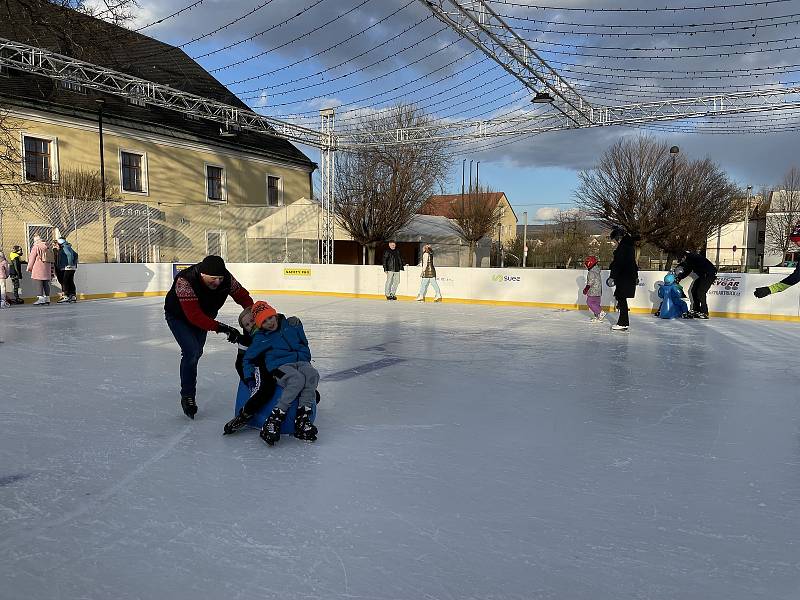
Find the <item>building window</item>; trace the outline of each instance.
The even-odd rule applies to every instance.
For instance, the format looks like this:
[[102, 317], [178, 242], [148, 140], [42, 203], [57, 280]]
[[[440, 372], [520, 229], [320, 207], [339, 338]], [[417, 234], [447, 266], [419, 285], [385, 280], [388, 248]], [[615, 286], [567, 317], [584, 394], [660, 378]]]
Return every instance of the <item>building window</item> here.
[[225, 200], [224, 177], [224, 170], [222, 167], [210, 165], [206, 165], [207, 201], [224, 202]]
[[53, 181], [52, 140], [24, 136], [24, 153], [25, 179], [28, 181], [49, 182]]
[[207, 255], [216, 255], [221, 257], [225, 260], [227, 260], [227, 237], [225, 231], [217, 230], [206, 231]]
[[273, 176], [267, 176], [267, 200], [268, 206], [278, 207], [282, 205], [282, 193], [281, 178]]
[[126, 151], [120, 151], [121, 182], [123, 192], [142, 193], [146, 193], [145, 177], [146, 173], [145, 168], [145, 155]]

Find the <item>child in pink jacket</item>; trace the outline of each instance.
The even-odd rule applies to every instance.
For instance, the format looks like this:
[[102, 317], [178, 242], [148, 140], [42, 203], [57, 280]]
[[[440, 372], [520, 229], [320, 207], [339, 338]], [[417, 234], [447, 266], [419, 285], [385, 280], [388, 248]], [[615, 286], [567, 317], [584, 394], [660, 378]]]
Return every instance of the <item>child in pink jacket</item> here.
[[52, 270], [53, 262], [51, 250], [39, 235], [35, 235], [33, 239], [34, 245], [30, 248], [27, 271], [31, 273], [31, 279], [39, 284], [39, 295], [34, 305], [50, 305], [50, 281], [53, 275]]

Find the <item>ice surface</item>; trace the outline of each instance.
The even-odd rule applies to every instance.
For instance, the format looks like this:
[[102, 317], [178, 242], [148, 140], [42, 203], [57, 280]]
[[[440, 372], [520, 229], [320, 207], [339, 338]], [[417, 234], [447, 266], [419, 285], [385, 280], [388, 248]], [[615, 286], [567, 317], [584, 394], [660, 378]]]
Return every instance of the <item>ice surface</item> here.
[[[268, 298], [281, 310], [303, 318], [322, 380], [316, 444], [285, 438], [269, 449], [253, 429], [223, 438], [222, 426], [232, 415], [236, 382], [233, 347], [212, 334], [200, 367], [197, 420], [184, 418], [178, 403], [178, 349], [163, 320], [162, 299], [115, 300], [0, 310], [0, 553], [0, 599], [199, 599], [260, 598], [344, 599], [785, 600], [800, 598], [800, 441], [797, 356], [800, 324], [742, 320], [666, 321], [635, 314], [628, 334], [588, 323], [587, 313], [483, 306], [278, 296]], [[229, 303], [221, 316], [233, 324], [238, 307]]]

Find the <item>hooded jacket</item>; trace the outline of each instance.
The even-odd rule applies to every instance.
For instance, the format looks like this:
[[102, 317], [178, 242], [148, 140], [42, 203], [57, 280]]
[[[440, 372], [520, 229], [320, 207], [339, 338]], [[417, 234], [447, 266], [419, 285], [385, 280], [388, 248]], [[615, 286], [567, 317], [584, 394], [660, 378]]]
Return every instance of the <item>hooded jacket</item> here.
[[22, 279], [23, 275], [23, 271], [21, 265], [23, 261], [21, 259], [22, 255], [20, 249], [20, 252], [13, 251], [9, 253], [8, 258], [10, 269], [10, 275], [12, 279]]
[[302, 323], [297, 317], [291, 317], [287, 319], [283, 314], [277, 314], [278, 326], [275, 331], [267, 331], [260, 328], [253, 336], [252, 343], [245, 353], [243, 361], [243, 373], [245, 381], [253, 380], [257, 363], [263, 354], [263, 363], [270, 372], [285, 364], [297, 362], [311, 362], [311, 353]]
[[76, 270], [78, 265], [78, 256], [68, 241], [64, 241], [61, 245], [58, 253], [57, 268], [64, 270]]

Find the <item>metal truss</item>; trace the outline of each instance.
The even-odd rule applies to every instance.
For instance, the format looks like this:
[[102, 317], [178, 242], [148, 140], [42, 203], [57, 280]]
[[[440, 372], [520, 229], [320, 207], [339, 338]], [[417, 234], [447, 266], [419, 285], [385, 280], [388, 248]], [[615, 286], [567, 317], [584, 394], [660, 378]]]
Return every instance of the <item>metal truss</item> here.
[[577, 126], [591, 126], [595, 119], [592, 105], [585, 99], [543, 59], [483, 0], [419, 0], [439, 19], [473, 44], [534, 93], [541, 91], [543, 85], [553, 96], [552, 106]]
[[334, 226], [335, 220], [333, 191], [334, 187], [336, 146], [333, 137], [335, 113], [334, 109], [322, 109], [320, 113], [322, 134], [326, 137], [326, 142], [321, 151], [320, 171], [321, 183], [322, 224], [321, 241], [322, 246], [320, 261], [324, 264], [334, 264]]
[[800, 108], [800, 86], [784, 88], [775, 88], [742, 92], [614, 106], [594, 107], [595, 123], [580, 126], [559, 113], [539, 114], [529, 114], [477, 121], [438, 122], [434, 125], [418, 128], [408, 128], [384, 132], [356, 133], [339, 133], [341, 148], [412, 144], [430, 141], [461, 141], [535, 134], [581, 128], [612, 126], [633, 126], [657, 122], [704, 118], [712, 119], [719, 116], [776, 111]]
[[24, 44], [0, 38], [0, 66], [70, 82], [105, 93], [115, 95], [220, 123], [225, 130], [238, 129], [269, 135], [320, 148], [324, 145], [322, 132], [317, 131], [258, 114], [250, 110], [216, 101], [96, 65]]

